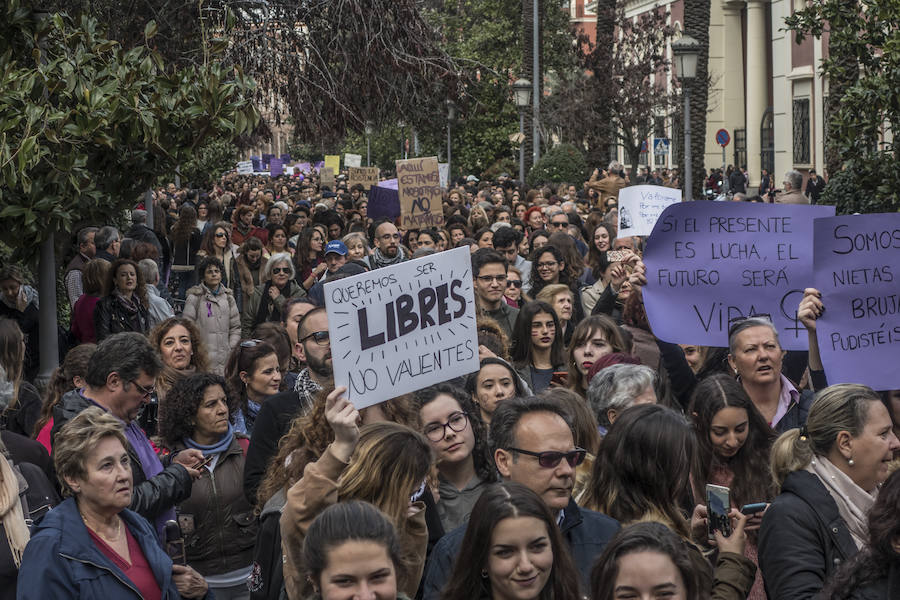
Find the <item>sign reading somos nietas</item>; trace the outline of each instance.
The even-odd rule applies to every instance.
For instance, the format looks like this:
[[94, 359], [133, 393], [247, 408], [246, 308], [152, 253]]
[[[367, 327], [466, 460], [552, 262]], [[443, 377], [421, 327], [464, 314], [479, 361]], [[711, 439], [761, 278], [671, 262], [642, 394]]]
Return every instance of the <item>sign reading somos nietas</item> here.
[[441, 382], [476, 371], [479, 367], [474, 295], [469, 248], [458, 248], [328, 283], [324, 287], [329, 327], [335, 386], [348, 386], [347, 397], [359, 409]]

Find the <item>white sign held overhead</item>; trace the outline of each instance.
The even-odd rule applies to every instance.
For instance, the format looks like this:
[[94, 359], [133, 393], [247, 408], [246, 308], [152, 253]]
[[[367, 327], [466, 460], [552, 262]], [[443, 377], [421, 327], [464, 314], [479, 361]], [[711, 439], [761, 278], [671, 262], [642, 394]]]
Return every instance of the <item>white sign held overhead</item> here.
[[357, 154], [345, 153], [344, 156], [344, 167], [354, 167], [358, 168], [361, 167], [361, 155]]
[[359, 409], [478, 370], [479, 364], [471, 257], [469, 248], [458, 248], [327, 283], [324, 288], [329, 327], [335, 386], [347, 386], [347, 397]]
[[438, 163], [440, 184], [441, 188], [447, 189], [449, 184], [449, 163]]
[[623, 188], [619, 191], [618, 202], [618, 212], [619, 220], [618, 237], [637, 236], [649, 236], [659, 216], [669, 205], [681, 202], [682, 198], [682, 190], [658, 186], [646, 185], [638, 185]]
[[241, 161], [236, 164], [237, 169], [237, 173], [241, 175], [253, 174], [253, 165], [252, 161]]

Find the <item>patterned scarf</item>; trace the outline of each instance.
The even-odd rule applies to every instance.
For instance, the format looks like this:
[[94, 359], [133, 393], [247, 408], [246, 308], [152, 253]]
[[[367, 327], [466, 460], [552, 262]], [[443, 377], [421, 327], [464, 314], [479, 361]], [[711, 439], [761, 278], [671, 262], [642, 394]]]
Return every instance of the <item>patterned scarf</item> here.
[[407, 259], [404, 248], [402, 246], [398, 246], [398, 252], [396, 257], [392, 258], [385, 257], [381, 252], [379, 248], [375, 247], [374, 254], [370, 256], [370, 260], [373, 269], [376, 269], [397, 264], [406, 260]]

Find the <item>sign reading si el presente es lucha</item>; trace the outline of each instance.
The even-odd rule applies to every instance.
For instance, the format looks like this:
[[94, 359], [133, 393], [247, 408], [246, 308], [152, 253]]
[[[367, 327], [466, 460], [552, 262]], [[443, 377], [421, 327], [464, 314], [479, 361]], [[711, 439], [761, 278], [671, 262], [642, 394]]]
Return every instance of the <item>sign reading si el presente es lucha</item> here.
[[324, 284], [335, 386], [348, 386], [347, 397], [359, 409], [478, 370], [479, 365], [471, 255], [467, 247], [443, 252]]
[[643, 291], [644, 305], [654, 334], [667, 342], [727, 347], [729, 324], [736, 318], [765, 314], [770, 316], [778, 332], [782, 347], [789, 350], [806, 350], [809, 336], [795, 315], [805, 288], [813, 284], [813, 263], [812, 242], [814, 218], [834, 216], [834, 206], [780, 205], [699, 201], [672, 204], [660, 216], [649, 238], [644, 256], [647, 284]]

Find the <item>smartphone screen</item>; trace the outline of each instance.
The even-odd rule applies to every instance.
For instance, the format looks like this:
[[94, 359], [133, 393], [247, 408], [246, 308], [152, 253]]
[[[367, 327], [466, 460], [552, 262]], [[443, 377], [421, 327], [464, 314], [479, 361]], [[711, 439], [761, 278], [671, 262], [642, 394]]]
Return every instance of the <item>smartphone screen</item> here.
[[622, 250], [613, 250], [607, 252], [607, 258], [608, 262], [619, 262], [624, 260], [627, 256], [627, 252]]
[[710, 538], [714, 537], [714, 530], [720, 530], [724, 536], [728, 537], [731, 533], [731, 524], [728, 514], [730, 510], [729, 488], [725, 487], [709, 484], [706, 487], [708, 518], [708, 533]]

